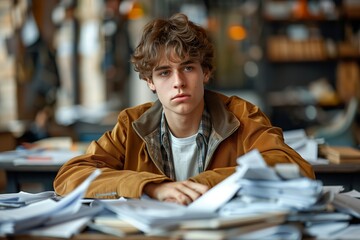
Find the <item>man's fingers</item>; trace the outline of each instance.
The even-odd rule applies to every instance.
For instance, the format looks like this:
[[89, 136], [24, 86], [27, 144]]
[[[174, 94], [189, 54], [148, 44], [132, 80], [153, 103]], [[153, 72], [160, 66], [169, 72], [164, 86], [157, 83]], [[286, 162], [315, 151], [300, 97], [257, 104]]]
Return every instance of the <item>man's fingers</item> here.
[[189, 181], [183, 181], [181, 182], [170, 182], [157, 184], [151, 183], [147, 184], [144, 188], [144, 192], [151, 197], [163, 201], [175, 202], [183, 205], [187, 205], [194, 201], [207, 191], [208, 187], [205, 185]]
[[[188, 197], [190, 198], [191, 202], [194, 201], [207, 191], [207, 186], [201, 184], [195, 183], [189, 181], [185, 181], [181, 183], [183, 184], [178, 185], [177, 188], [177, 189]], [[190, 203], [189, 201], [188, 204]]]
[[183, 184], [195, 191], [199, 193], [199, 194], [203, 194], [209, 190], [209, 187], [205, 185], [198, 183], [197, 183], [190, 181], [184, 181]]
[[169, 196], [164, 199], [164, 201], [168, 201], [175, 202], [182, 205], [187, 205], [191, 203], [193, 201], [191, 197], [187, 195], [184, 191], [184, 189], [180, 189], [177, 188], [173, 189], [171, 193], [169, 191]]

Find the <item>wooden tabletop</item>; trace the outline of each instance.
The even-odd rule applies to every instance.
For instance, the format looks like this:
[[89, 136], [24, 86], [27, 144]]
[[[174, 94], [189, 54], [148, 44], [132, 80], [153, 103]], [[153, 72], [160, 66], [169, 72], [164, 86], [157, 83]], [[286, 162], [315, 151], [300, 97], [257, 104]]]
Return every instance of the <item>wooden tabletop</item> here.
[[322, 173], [353, 173], [360, 172], [360, 164], [348, 163], [336, 164], [328, 163], [330, 164], [326, 164], [312, 165], [315, 172]]

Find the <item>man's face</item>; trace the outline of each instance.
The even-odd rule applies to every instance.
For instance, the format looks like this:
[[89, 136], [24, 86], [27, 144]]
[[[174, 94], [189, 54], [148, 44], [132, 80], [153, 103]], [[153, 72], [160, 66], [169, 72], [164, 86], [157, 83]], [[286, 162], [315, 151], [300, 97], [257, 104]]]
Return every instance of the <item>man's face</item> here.
[[208, 74], [203, 72], [203, 70], [199, 62], [195, 62], [188, 59], [181, 59], [172, 57], [171, 56], [172, 61], [164, 57], [153, 70], [152, 75], [152, 80], [148, 80], [148, 85], [151, 90], [156, 91], [158, 97], [164, 108], [165, 114], [175, 114], [186, 115], [198, 113], [202, 114], [203, 107], [204, 83], [208, 82], [209, 78]]

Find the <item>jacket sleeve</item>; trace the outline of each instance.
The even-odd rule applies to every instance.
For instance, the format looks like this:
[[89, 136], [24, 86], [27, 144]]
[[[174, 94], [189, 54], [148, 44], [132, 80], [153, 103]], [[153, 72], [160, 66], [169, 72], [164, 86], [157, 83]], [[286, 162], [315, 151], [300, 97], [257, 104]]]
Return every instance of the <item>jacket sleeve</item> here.
[[305, 160], [293, 149], [285, 143], [282, 130], [278, 127], [272, 126], [271, 122], [259, 108], [255, 106], [251, 106], [248, 115], [242, 123], [247, 125], [243, 129], [244, 143], [245, 151], [249, 151], [253, 149], [258, 149], [269, 166], [273, 166], [279, 163], [292, 163], [298, 165], [301, 173], [303, 176], [315, 179], [315, 175], [311, 164]]
[[[85, 154], [74, 158], [70, 160], [61, 167], [54, 181], [53, 185], [56, 193], [60, 195], [65, 195], [71, 192], [79, 185], [97, 168], [101, 169], [102, 173], [92, 182], [87, 191], [85, 197], [90, 198], [117, 198], [122, 197], [137, 198], [141, 197], [144, 185], [149, 182], [155, 182], [170, 181], [167, 177], [162, 174], [155, 171], [148, 171], [137, 168], [139, 159], [127, 159], [127, 151], [130, 151], [129, 143], [128, 134], [129, 128], [126, 120], [119, 121], [111, 131], [104, 133], [103, 136], [96, 141], [91, 142]], [[140, 154], [136, 154], [138, 158], [141, 158]]]

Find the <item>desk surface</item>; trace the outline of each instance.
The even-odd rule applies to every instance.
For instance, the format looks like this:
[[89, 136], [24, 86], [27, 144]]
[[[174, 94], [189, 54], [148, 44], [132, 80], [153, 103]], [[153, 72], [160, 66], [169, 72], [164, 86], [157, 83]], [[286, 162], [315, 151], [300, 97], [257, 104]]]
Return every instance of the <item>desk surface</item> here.
[[46, 164], [47, 163], [41, 164], [35, 164], [17, 165], [13, 164], [15, 163], [9, 162], [1, 162], [0, 160], [0, 169], [2, 169], [6, 171], [28, 172], [56, 172], [59, 170], [62, 165]]
[[[44, 172], [42, 171], [51, 172], [56, 172], [60, 169], [61, 165], [55, 165], [51, 163], [47, 164], [47, 163], [36, 164], [16, 165], [14, 163], [10, 162], [4, 162], [0, 161], [0, 169], [3, 169], [7, 171], [30, 172], [34, 171], [39, 172]], [[313, 168], [315, 172], [320, 172], [318, 173], [326, 172], [330, 173], [331, 172], [336, 172], [334, 173], [340, 172], [345, 173], [350, 172], [348, 173], [360, 172], [360, 163], [358, 164], [351, 163], [335, 164], [329, 163], [331, 164], [324, 164], [312, 165]]]
[[0, 170], [4, 170], [6, 174], [6, 186], [5, 193], [13, 193], [21, 191], [29, 191], [28, 189], [24, 188], [24, 184], [32, 183], [41, 187], [41, 191], [53, 190], [53, 182], [56, 175], [61, 165], [47, 164], [38, 164], [28, 165], [30, 164], [22, 165], [16, 165], [12, 162], [6, 161], [0, 161]]
[[335, 164], [329, 163], [331, 164], [325, 164], [313, 165], [313, 170], [314, 168], [315, 173], [353, 173], [360, 172], [360, 164], [347, 163], [339, 164]]
[[[4, 169], [7, 174], [7, 178], [8, 184], [6, 192], [17, 192], [21, 190], [21, 183], [32, 182], [40, 182], [43, 186], [43, 191], [49, 190], [53, 190], [52, 183], [61, 165], [48, 164], [44, 163], [38, 164], [15, 165], [12, 162], [0, 161], [0, 169]], [[319, 179], [323, 181], [326, 185], [330, 184], [343, 185], [350, 185], [345, 189], [356, 189], [360, 191], [360, 187], [357, 182], [360, 177], [360, 164], [333, 164], [325, 164], [313, 165], [314, 172]], [[359, 177], [355, 176], [359, 174]]]
[[[131, 235], [124, 237], [120, 237], [99, 233], [89, 233], [85, 232], [74, 236], [70, 239], [73, 240], [120, 240], [118, 239], [127, 240], [164, 240], [171, 239], [168, 237], [155, 237], [140, 235]], [[17, 235], [19, 236], [3, 237], [0, 236], [0, 240], [10, 240], [8, 239], [15, 240], [64, 240], [63, 238], [45, 237], [34, 236], [24, 235]]]

